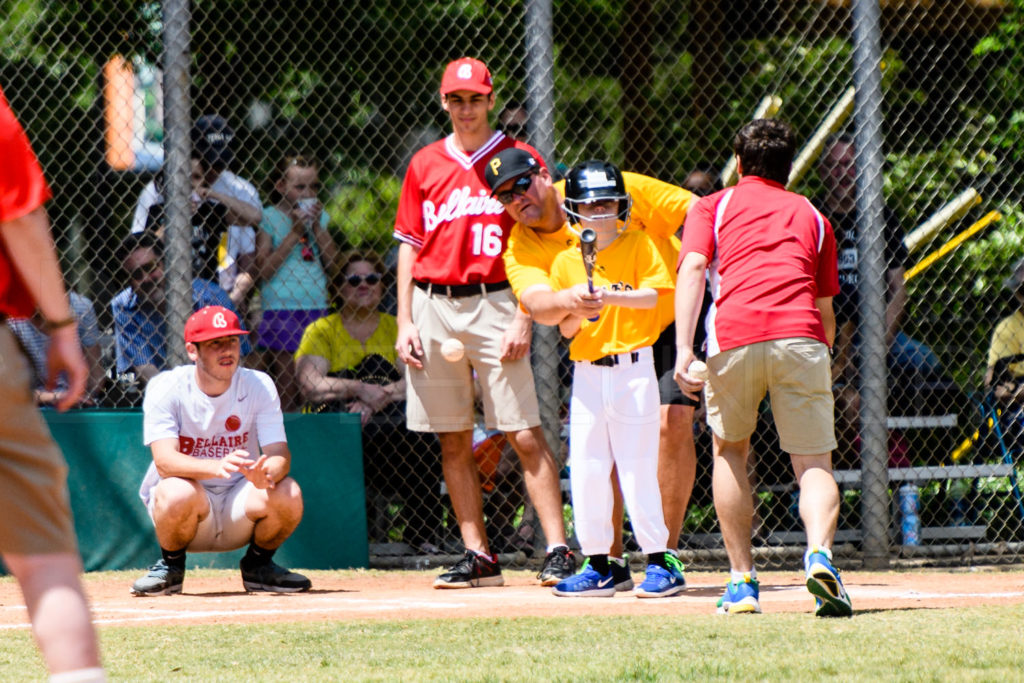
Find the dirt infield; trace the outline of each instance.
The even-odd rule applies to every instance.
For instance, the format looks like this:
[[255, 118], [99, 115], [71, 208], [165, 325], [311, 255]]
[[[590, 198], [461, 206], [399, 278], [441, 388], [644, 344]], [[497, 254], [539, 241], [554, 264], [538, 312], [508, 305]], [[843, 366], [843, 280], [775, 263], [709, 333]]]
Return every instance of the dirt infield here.
[[[538, 585], [530, 571], [507, 571], [505, 587], [437, 591], [431, 587], [435, 571], [309, 572], [315, 588], [310, 593], [293, 595], [245, 594], [236, 571], [208, 572], [186, 578], [183, 595], [136, 598], [127, 593], [133, 575], [113, 579], [90, 576], [85, 580], [97, 625], [150, 626], [155, 623], [196, 624], [229, 624], [376, 619], [395, 620], [442, 618], [603, 615], [711, 614], [726, 577], [721, 573], [688, 573], [688, 588], [682, 595], [667, 599], [640, 600], [625, 592], [613, 598], [560, 599]], [[843, 574], [856, 611], [931, 608], [1014, 603], [1024, 603], [1024, 571], [1016, 567], [1011, 571], [987, 570], [952, 572], [926, 570], [882, 573], [850, 572]], [[811, 612], [812, 601], [799, 574], [792, 572], [765, 572], [760, 575], [763, 612]], [[0, 581], [0, 630], [27, 628], [26, 612], [15, 582], [8, 578]]]

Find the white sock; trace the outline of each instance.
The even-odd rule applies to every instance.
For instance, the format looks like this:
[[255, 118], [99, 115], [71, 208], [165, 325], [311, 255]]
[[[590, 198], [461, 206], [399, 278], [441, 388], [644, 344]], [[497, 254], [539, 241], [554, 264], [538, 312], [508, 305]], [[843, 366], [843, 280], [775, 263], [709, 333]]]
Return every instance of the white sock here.
[[807, 568], [809, 557], [812, 553], [819, 552], [825, 555], [830, 563], [833, 558], [830, 548], [823, 546], [810, 546], [805, 553], [804, 560], [805, 569]]
[[626, 565], [624, 558], [609, 556], [608, 559], [610, 563], [614, 563], [621, 567]]
[[743, 583], [748, 579], [754, 582], [757, 578], [757, 572], [755, 568], [752, 569], [746, 572], [733, 569], [730, 570], [730, 580], [734, 583]]
[[49, 678], [50, 683], [106, 683], [106, 678], [104, 669], [100, 667], [95, 667], [63, 672], [55, 674], [51, 674]]
[[569, 547], [565, 544], [558, 544], [554, 545], [548, 545], [546, 549], [546, 553], [550, 553], [554, 551], [555, 549], [560, 548], [567, 548]]

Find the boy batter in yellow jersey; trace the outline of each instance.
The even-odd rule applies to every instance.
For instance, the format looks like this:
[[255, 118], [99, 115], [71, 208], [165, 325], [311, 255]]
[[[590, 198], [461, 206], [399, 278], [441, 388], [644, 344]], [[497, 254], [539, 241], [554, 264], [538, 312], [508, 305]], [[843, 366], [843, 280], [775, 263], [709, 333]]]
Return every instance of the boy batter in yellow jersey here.
[[572, 290], [603, 305], [596, 319], [572, 313], [558, 324], [564, 336], [573, 338], [569, 354], [574, 363], [573, 389], [570, 404], [570, 465], [575, 525], [582, 552], [589, 558], [580, 572], [553, 587], [555, 595], [612, 597], [616, 591], [608, 554], [613, 542], [611, 470], [616, 466], [635, 535], [649, 560], [645, 580], [634, 592], [639, 597], [667, 597], [684, 589], [683, 566], [668, 549], [668, 532], [664, 520], [658, 482], [659, 395], [651, 348], [661, 332], [655, 309], [660, 294], [674, 289], [672, 278], [650, 237], [639, 231], [620, 232], [628, 221], [631, 199], [626, 192], [621, 172], [613, 164], [590, 160], [569, 170], [565, 186], [565, 208], [573, 223], [597, 232], [597, 255], [593, 279], [594, 291], [591, 295], [580, 251], [571, 248], [558, 254], [551, 265], [550, 281], [557, 290]]
[[[509, 282], [523, 309], [528, 311], [537, 323], [556, 326], [569, 312], [589, 318], [602, 307], [584, 289], [581, 297], [574, 288], [555, 292], [549, 277], [554, 256], [568, 248], [578, 249], [578, 234], [571, 226], [564, 206], [565, 180], [555, 182], [548, 171], [520, 149], [503, 150], [488, 161], [484, 177], [508, 214], [515, 220], [503, 257]], [[660, 296], [656, 310], [663, 333], [652, 348], [661, 401], [660, 445], [658, 463], [663, 513], [669, 533], [669, 547], [676, 548], [695, 479], [697, 458], [693, 434], [694, 413], [700, 401], [683, 394], [673, 378], [675, 359], [674, 298], [672, 291]], [[631, 202], [627, 231], [642, 231], [652, 238], [668, 269], [674, 273], [680, 242], [675, 236], [681, 228], [690, 206], [698, 198], [686, 189], [647, 176], [623, 171], [622, 178]], [[622, 535], [618, 533], [612, 551], [612, 565], [619, 591], [632, 590], [634, 585], [627, 565], [621, 559], [623, 552]], [[622, 520], [623, 503], [617, 483], [614, 518]], [[701, 326], [693, 348], [702, 348], [704, 330]]]

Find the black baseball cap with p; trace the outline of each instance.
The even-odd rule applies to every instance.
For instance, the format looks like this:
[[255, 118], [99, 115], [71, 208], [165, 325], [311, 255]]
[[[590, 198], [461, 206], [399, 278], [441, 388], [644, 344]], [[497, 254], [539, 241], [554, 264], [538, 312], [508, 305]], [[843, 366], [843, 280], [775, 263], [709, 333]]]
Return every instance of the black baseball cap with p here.
[[487, 163], [484, 173], [485, 179], [491, 190], [492, 197], [498, 188], [506, 182], [527, 174], [537, 172], [541, 166], [534, 156], [524, 149], [512, 147], [504, 150], [493, 156]]
[[233, 160], [233, 152], [230, 146], [234, 136], [234, 131], [223, 117], [215, 114], [208, 114], [200, 117], [196, 120], [191, 132], [191, 141], [194, 149], [208, 166], [219, 169], [226, 169]]

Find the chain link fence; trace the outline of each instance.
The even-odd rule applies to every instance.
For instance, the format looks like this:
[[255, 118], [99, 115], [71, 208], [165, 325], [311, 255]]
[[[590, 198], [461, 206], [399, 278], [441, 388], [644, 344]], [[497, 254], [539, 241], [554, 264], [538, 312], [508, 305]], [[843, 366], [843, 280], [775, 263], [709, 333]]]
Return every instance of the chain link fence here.
[[[2, 2], [7, 18], [0, 28], [0, 85], [31, 137], [55, 192], [49, 210], [94, 373], [85, 409], [137, 409], [145, 374], [181, 358], [177, 340], [189, 301], [188, 267], [202, 301], [229, 301], [257, 334], [245, 363], [274, 375], [286, 410], [377, 410], [363, 429], [371, 548], [376, 558], [457, 551], [461, 540], [443, 489], [436, 438], [405, 431], [400, 400], [378, 407], [376, 389], [342, 400], [316, 388], [321, 377], [338, 376], [387, 385], [398, 378], [390, 364], [363, 360], [374, 353], [393, 360], [362, 315], [367, 311], [395, 312], [393, 224], [403, 173], [413, 151], [451, 131], [437, 91], [446, 62], [466, 54], [484, 59], [495, 77], [494, 126], [534, 144], [557, 170], [592, 157], [699, 191], [736, 181], [730, 155], [732, 134], [755, 115], [779, 116], [792, 124], [802, 145], [790, 187], [812, 198], [837, 228], [843, 284], [858, 291], [858, 259], [854, 130], [855, 92], [851, 3], [843, 0], [643, 0], [443, 2], [391, 0], [372, 3], [196, 1], [180, 5], [188, 13], [188, 45], [167, 44], [171, 2]], [[839, 305], [840, 336], [834, 373], [839, 447], [834, 457], [843, 496], [837, 550], [857, 558], [868, 519], [886, 526], [888, 558], [1019, 559], [1024, 547], [1024, 504], [1018, 487], [1024, 335], [1021, 257], [1024, 94], [1024, 3], [1020, 0], [885, 1], [880, 4], [883, 228], [886, 360], [872, 366], [887, 378], [887, 464], [886, 505], [864, 505], [861, 486], [865, 436], [864, 331], [856, 298]], [[779, 450], [767, 407], [753, 443], [750, 476], [756, 500], [754, 543], [762, 567], [793, 563], [803, 543], [789, 458]], [[527, 551], [540, 539], [515, 458], [502, 436], [481, 428], [474, 435], [492, 545], [500, 552]], [[710, 437], [697, 419], [697, 475], [679, 545], [690, 564], [719, 566], [724, 557], [710, 495]], [[534, 361], [548, 433], [564, 466], [569, 367], [558, 335], [539, 331]], [[173, 115], [169, 96], [188, 91], [187, 110]], [[172, 323], [141, 319], [148, 305], [164, 312]], [[164, 50], [185, 59], [168, 68]], [[314, 322], [331, 314], [339, 323]]]

